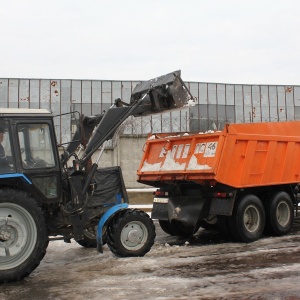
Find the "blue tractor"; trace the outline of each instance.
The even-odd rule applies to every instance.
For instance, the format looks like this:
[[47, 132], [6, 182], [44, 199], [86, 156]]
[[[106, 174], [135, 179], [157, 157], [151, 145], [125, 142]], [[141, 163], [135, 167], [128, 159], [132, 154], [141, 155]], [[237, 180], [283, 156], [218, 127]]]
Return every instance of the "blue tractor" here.
[[[0, 276], [0, 283], [20, 280], [31, 273], [39, 264], [45, 254], [50, 239], [62, 239], [67, 242], [74, 238], [83, 247], [96, 247], [100, 253], [105, 242], [114, 254], [121, 257], [145, 255], [152, 247], [155, 237], [155, 227], [150, 217], [143, 211], [128, 208], [128, 199], [120, 167], [98, 168], [98, 160], [92, 164], [91, 156], [108, 141], [127, 117], [148, 115], [182, 107], [192, 98], [180, 77], [180, 70], [172, 73], [144, 82], [136, 86], [131, 96], [130, 103], [125, 103], [120, 99], [116, 99], [114, 105], [107, 111], [95, 116], [79, 116], [77, 130], [72, 140], [60, 155], [54, 129], [53, 114], [45, 109], [9, 109], [0, 108]], [[79, 158], [77, 150], [80, 145], [84, 150]]]

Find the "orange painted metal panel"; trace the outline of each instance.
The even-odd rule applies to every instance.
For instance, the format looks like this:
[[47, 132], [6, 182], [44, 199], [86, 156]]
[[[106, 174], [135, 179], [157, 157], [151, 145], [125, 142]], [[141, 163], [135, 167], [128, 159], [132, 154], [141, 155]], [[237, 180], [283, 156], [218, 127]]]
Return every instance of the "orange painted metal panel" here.
[[150, 137], [146, 143], [145, 152], [138, 171], [139, 179], [140, 181], [151, 180], [193, 180], [200, 181], [214, 178], [224, 139], [222, 132], [210, 134], [200, 134], [178, 135], [173, 134], [168, 136], [159, 134]]
[[222, 132], [183, 135], [161, 134], [151, 136], [146, 143], [145, 152], [138, 170], [138, 178], [139, 182], [173, 180], [188, 180], [203, 183], [209, 182], [211, 184], [218, 182], [235, 187], [242, 187], [261, 186], [300, 182], [300, 122], [273, 122], [267, 123], [233, 124], [227, 125]]

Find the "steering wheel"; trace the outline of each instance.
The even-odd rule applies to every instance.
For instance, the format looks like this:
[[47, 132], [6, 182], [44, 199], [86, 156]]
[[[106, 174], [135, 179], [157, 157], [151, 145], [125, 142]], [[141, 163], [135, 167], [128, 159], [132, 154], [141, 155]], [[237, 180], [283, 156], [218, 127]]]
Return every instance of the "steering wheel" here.
[[28, 166], [29, 167], [35, 167], [36, 163], [34, 159], [31, 157], [29, 159], [25, 159], [26, 163]]

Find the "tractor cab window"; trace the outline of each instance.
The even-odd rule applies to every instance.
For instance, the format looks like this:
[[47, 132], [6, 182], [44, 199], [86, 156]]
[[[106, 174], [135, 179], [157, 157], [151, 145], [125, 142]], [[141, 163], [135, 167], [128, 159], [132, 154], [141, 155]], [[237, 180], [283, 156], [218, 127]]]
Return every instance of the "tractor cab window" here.
[[8, 131], [4, 125], [0, 124], [0, 174], [10, 173], [14, 173], [15, 171], [14, 163], [11, 150], [10, 135]]
[[50, 129], [48, 124], [19, 124], [18, 127], [18, 133], [22, 164], [25, 169], [40, 168], [50, 168], [55, 166], [55, 162], [54, 157], [52, 144], [51, 140]]

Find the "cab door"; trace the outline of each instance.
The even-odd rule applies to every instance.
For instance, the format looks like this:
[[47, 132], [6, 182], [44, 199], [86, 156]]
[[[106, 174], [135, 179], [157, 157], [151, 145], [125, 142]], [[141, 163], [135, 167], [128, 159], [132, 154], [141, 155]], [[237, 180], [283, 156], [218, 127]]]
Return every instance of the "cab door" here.
[[61, 180], [61, 174], [57, 150], [55, 135], [53, 129], [52, 123], [50, 122], [22, 123], [18, 123], [17, 126], [18, 140], [20, 156], [20, 162], [23, 172], [32, 183], [35, 189], [48, 201], [53, 201], [60, 197], [61, 190], [60, 186]]

